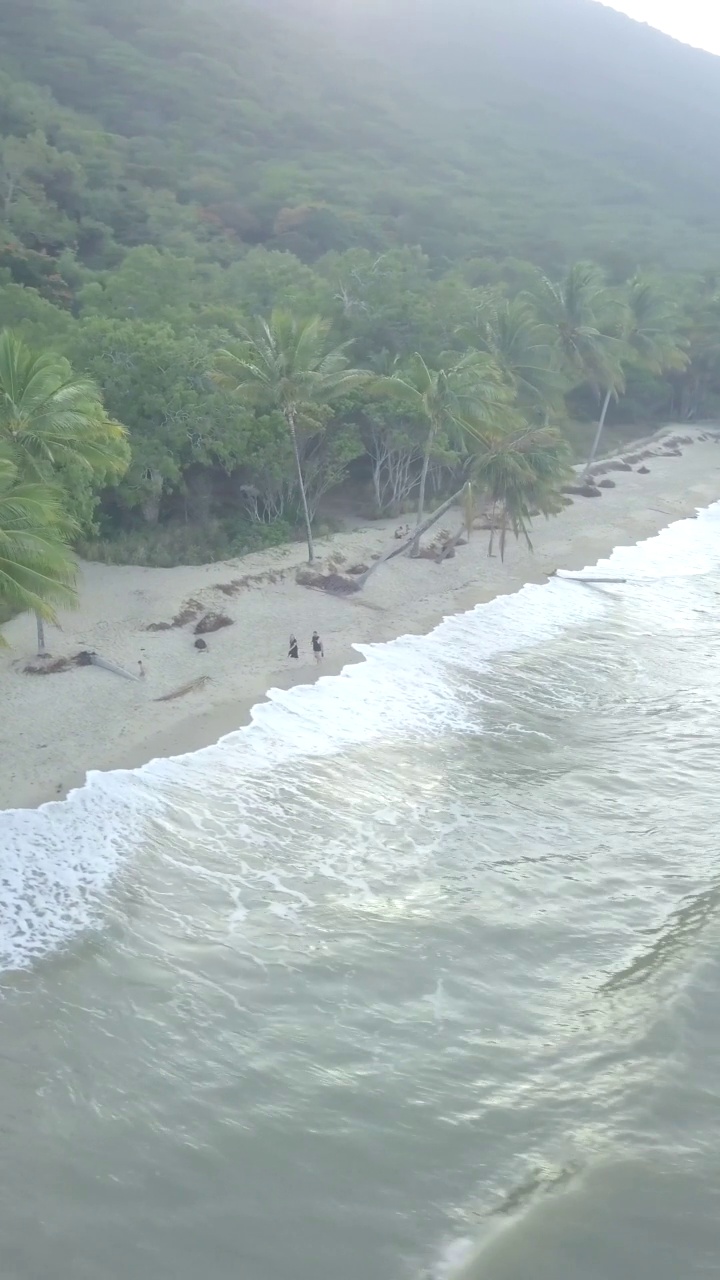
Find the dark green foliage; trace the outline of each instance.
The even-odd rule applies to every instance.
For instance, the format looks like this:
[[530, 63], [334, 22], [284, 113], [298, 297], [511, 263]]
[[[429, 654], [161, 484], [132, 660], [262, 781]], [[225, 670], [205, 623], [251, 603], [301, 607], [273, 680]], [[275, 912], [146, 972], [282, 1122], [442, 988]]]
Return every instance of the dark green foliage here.
[[[130, 544], [167, 545], [160, 557], [225, 554], [240, 543], [227, 522], [241, 520], [261, 540], [299, 521], [291, 448], [280, 416], [223, 391], [209, 375], [218, 349], [234, 349], [254, 318], [284, 308], [297, 317], [325, 316], [354, 364], [384, 376], [420, 352], [429, 369], [443, 369], [472, 346], [493, 356], [532, 422], [597, 419], [609, 386], [620, 399], [609, 404], [608, 423], [697, 417], [720, 410], [720, 280], [707, 269], [720, 263], [720, 176], [707, 148], [720, 129], [720, 62], [639, 26], [592, 0], [377, 0], [112, 0], [4, 0], [0, 7], [0, 322], [37, 350], [56, 349], [99, 383], [108, 412], [129, 428], [134, 459], [127, 475], [103, 497], [99, 520], [108, 538], [126, 532]], [[583, 358], [546, 365], [547, 350], [558, 348], [549, 303], [530, 314], [527, 299], [541, 297], [540, 276], [568, 286], [571, 264], [593, 259], [589, 270], [612, 305], [615, 288], [642, 270], [680, 310], [690, 364], [642, 362], [648, 343], [636, 330], [634, 352], [608, 381], [606, 368], [589, 371], [587, 327], [578, 316]], [[313, 468], [340, 478], [365, 447], [365, 470], [381, 509], [401, 510], [413, 488], [420, 426], [404, 410], [353, 397], [334, 405]], [[459, 458], [451, 452], [430, 461], [429, 492], [449, 482]], [[594, 348], [612, 352], [614, 333], [593, 336]], [[377, 449], [379, 430], [392, 447]]]

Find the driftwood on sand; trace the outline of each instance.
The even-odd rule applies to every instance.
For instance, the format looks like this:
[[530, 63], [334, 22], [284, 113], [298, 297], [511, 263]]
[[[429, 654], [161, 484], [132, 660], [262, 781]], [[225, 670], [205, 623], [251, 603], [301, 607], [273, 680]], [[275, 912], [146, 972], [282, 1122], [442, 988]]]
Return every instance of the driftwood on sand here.
[[23, 669], [26, 674], [41, 675], [54, 674], [70, 670], [77, 667], [95, 666], [109, 672], [134, 681], [142, 678], [135, 673], [132, 673], [112, 662], [103, 658], [93, 651], [83, 650], [73, 656], [50, 660], [40, 658], [25, 665]]
[[154, 699], [155, 702], [166, 702], [177, 699], [203, 687], [210, 682], [210, 678], [208, 675], [203, 675], [192, 680], [170, 692]]
[[99, 655], [91, 652], [89, 655], [89, 664], [100, 668], [109, 672], [131, 680], [137, 680], [142, 678], [136, 674], [127, 671], [118, 665], [103, 658]]
[[575, 575], [564, 571], [554, 570], [548, 577], [556, 577], [563, 581], [577, 582], [588, 584], [626, 584], [628, 579], [617, 577], [593, 577], [581, 575]]

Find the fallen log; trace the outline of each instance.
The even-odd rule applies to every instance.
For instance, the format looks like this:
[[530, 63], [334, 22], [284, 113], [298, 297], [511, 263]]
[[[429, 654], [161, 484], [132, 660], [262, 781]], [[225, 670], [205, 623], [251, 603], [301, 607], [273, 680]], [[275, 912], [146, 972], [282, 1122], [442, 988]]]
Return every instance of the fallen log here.
[[573, 575], [566, 572], [556, 570], [548, 576], [560, 578], [560, 580], [584, 583], [589, 584], [623, 584], [627, 583], [627, 578], [603, 577], [593, 577], [578, 575]]
[[128, 672], [119, 666], [101, 657], [95, 653], [89, 653], [89, 663], [109, 672], [131, 680], [137, 680], [142, 678], [136, 674]]
[[394, 548], [388, 551], [370, 566], [367, 571], [357, 578], [357, 586], [361, 589], [375, 570], [392, 559], [404, 553], [456, 503], [462, 498], [468, 496], [471, 492], [470, 482], [467, 482], [460, 490], [449, 498], [415, 529]]

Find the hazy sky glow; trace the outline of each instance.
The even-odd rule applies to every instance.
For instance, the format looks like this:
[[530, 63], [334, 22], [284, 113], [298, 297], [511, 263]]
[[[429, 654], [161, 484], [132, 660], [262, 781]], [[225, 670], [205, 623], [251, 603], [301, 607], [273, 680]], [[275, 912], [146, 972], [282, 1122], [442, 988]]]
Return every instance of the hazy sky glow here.
[[720, 0], [599, 0], [611, 7], [623, 12], [637, 20], [649, 23], [680, 40], [720, 55]]

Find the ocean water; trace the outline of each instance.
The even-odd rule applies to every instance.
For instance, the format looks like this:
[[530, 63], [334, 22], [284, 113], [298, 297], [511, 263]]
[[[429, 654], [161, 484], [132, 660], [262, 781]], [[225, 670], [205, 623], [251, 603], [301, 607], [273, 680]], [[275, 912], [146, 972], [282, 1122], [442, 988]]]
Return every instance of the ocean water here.
[[720, 504], [637, 547], [619, 550], [601, 566], [629, 583], [595, 588], [556, 580], [446, 620], [432, 635], [366, 648], [366, 661], [312, 687], [276, 693], [246, 728], [205, 751], [126, 773], [96, 774], [64, 803], [0, 814], [0, 1274], [3, 1280], [532, 1280], [675, 1280], [717, 1275], [720, 1245]]

